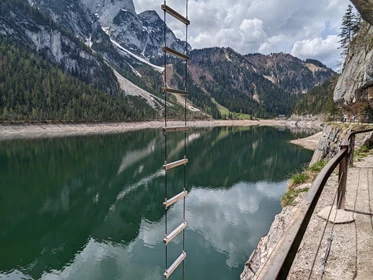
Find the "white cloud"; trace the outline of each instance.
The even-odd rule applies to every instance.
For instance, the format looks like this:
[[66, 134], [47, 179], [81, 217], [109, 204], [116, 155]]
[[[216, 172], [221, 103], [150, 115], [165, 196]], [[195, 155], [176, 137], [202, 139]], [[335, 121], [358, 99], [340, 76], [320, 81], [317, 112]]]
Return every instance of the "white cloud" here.
[[339, 40], [337, 35], [330, 35], [324, 40], [320, 37], [312, 39], [307, 39], [300, 41], [296, 41], [291, 51], [291, 54], [302, 59], [311, 58], [317, 59], [325, 63], [336, 65], [338, 60], [339, 54], [338, 47], [339, 45], [338, 40]]
[[[311, 1], [303, 0], [248, 0], [244, 1], [236, 0], [222, 0], [218, 1], [208, 0], [189, 0], [189, 16], [191, 23], [189, 30], [189, 41], [193, 48], [198, 48], [218, 46], [230, 47], [241, 53], [261, 52], [266, 53], [283, 51], [290, 53], [294, 47], [296, 42], [311, 41], [320, 38], [331, 47], [329, 36], [338, 34], [342, 17], [349, 3], [349, 0], [315, 0]], [[160, 7], [160, 2], [152, 0], [134, 0], [137, 11], [140, 12], [144, 10], [153, 9], [162, 14]], [[185, 0], [168, 0], [166, 4], [185, 14]], [[333, 56], [334, 59], [319, 55], [315, 57], [323, 58], [322, 62], [332, 67], [335, 65], [338, 56]], [[173, 22], [169, 22], [170, 27], [179, 34], [183, 34], [181, 27]], [[335, 47], [335, 53], [339, 55], [339, 50]], [[319, 53], [332, 53], [325, 50]]]

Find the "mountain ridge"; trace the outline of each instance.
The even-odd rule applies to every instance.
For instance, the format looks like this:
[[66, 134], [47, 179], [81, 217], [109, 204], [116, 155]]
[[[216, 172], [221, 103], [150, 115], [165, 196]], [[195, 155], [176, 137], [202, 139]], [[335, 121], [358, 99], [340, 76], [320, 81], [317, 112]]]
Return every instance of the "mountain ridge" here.
[[[163, 65], [163, 53], [161, 49], [163, 42], [164, 22], [155, 11], [147, 11], [137, 14], [132, 0], [60, 0], [57, 5], [53, 0], [14, 0], [14, 2], [8, 2], [10, 11], [13, 3], [29, 3], [28, 11], [34, 15], [36, 9], [50, 16], [40, 16], [39, 25], [30, 22], [30, 19], [18, 22], [13, 19], [12, 23], [17, 32], [9, 34], [9, 24], [10, 12], [3, 12], [3, 18], [0, 17], [0, 34], [34, 47], [32, 52], [43, 52], [43, 56], [74, 76], [79, 76], [84, 83], [92, 83], [109, 93], [120, 90], [118, 81], [122, 77], [144, 90], [150, 95], [145, 97], [149, 106], [152, 106], [152, 95], [162, 97], [162, 68], [156, 65]], [[216, 118], [221, 118], [216, 102], [234, 112], [260, 117], [272, 117], [278, 114], [289, 114], [299, 95], [328, 78], [333, 72], [320, 62], [313, 60], [303, 61], [288, 54], [281, 53], [268, 55], [256, 54], [243, 55], [230, 48], [209, 48], [193, 51], [190, 46], [176, 37], [172, 30], [166, 27], [169, 41], [172, 48], [184, 53], [186, 48], [191, 59], [188, 67], [189, 97], [193, 105]], [[168, 57], [167, 64], [176, 70], [169, 83], [176, 88], [184, 88], [180, 77], [185, 76], [185, 67], [182, 62]], [[90, 75], [92, 70], [83, 65], [85, 60], [92, 61], [99, 66], [96, 72], [102, 70], [107, 72], [96, 79], [97, 75]], [[136, 95], [135, 87], [126, 88], [121, 83], [121, 89], [125, 95]], [[178, 99], [170, 95], [167, 100], [178, 106]], [[68, 43], [61, 43], [60, 36], [69, 39]], [[110, 78], [103, 81], [101, 76]], [[111, 67], [117, 71], [115, 76]]]

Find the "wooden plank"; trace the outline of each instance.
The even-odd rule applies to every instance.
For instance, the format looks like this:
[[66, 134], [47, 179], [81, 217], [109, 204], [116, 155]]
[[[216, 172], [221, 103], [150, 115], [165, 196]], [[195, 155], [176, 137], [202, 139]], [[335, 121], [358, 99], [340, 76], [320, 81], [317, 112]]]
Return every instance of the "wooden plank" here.
[[183, 251], [181, 254], [174, 262], [166, 271], [164, 274], [164, 278], [168, 279], [176, 268], [183, 262], [186, 257], [186, 253]]
[[181, 126], [179, 127], [164, 127], [163, 130], [165, 133], [170, 132], [184, 131], [188, 131], [189, 128], [185, 126]]
[[190, 93], [187, 91], [181, 90], [170, 88], [162, 88], [163, 93], [164, 92], [178, 94], [183, 95], [187, 95]]
[[163, 169], [166, 171], [167, 171], [174, 168], [182, 165], [186, 165], [188, 163], [188, 159], [184, 158], [184, 159], [173, 162], [163, 165]]
[[176, 195], [170, 199], [166, 200], [163, 204], [164, 207], [167, 208], [178, 201], [186, 196], [187, 196], [188, 192], [186, 191], [184, 191]]
[[182, 59], [187, 61], [188, 59], [189, 61], [189, 56], [187, 56], [179, 52], [177, 52], [177, 51], [166, 46], [163, 46], [162, 49], [163, 52], [166, 52]]
[[169, 14], [173, 16], [175, 18], [187, 25], [190, 25], [190, 21], [185, 17], [168, 6], [166, 5], [162, 5], [161, 8]]
[[187, 223], [185, 222], [184, 222], [180, 225], [163, 239], [163, 241], [166, 245], [167, 244], [172, 241], [175, 237], [187, 227]]

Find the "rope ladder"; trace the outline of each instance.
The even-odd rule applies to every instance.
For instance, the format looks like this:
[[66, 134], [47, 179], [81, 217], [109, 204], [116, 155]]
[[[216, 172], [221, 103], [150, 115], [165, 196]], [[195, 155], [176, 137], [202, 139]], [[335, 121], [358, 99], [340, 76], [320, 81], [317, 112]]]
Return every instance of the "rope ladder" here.
[[[186, 257], [185, 246], [185, 230], [187, 226], [186, 217], [186, 197], [188, 193], [186, 189], [186, 165], [188, 162], [186, 155], [187, 147], [187, 133], [188, 129], [187, 124], [187, 97], [188, 93], [187, 88], [187, 70], [189, 57], [188, 56], [188, 44], [187, 40], [188, 32], [188, 27], [191, 23], [188, 19], [188, 0], [186, 0], [186, 15], [185, 17], [167, 5], [166, 0], [164, 0], [164, 4], [160, 6], [164, 12], [164, 45], [162, 49], [164, 56], [163, 86], [162, 90], [164, 94], [164, 126], [163, 130], [164, 136], [164, 162], [163, 169], [165, 172], [165, 179], [164, 184], [165, 200], [163, 204], [165, 211], [165, 236], [163, 240], [165, 247], [165, 267], [164, 278], [168, 279], [178, 266], [182, 264], [182, 279], [184, 279], [185, 269], [185, 263], [184, 261]], [[167, 26], [166, 24], [167, 14], [180, 21], [185, 24], [186, 31], [185, 36], [185, 53], [179, 52], [167, 46]], [[168, 87], [167, 80], [167, 55], [175, 57], [184, 61], [185, 66], [184, 89], [176, 89]], [[184, 126], [168, 126], [167, 119], [167, 94], [178, 94], [184, 96]], [[174, 162], [168, 162], [167, 139], [167, 135], [173, 132], [184, 132], [184, 158]], [[182, 165], [184, 169], [184, 175], [183, 190], [178, 194], [170, 198], [168, 196], [168, 186], [167, 175], [168, 171]], [[168, 228], [167, 214], [170, 206], [180, 200], [183, 200], [183, 222], [169, 233]], [[182, 233], [182, 252], [170, 266], [168, 262], [168, 244], [177, 236]]]

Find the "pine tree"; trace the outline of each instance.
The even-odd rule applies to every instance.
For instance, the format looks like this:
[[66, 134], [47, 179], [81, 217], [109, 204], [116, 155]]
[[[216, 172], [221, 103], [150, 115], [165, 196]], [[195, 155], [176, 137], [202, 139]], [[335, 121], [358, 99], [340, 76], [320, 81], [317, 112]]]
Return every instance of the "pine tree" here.
[[340, 45], [340, 49], [342, 49], [342, 55], [347, 55], [350, 44], [352, 39], [355, 34], [359, 31], [361, 23], [361, 16], [353, 11], [353, 7], [352, 5], [348, 5], [348, 7], [342, 19], [342, 24], [341, 31], [339, 35], [340, 39], [339, 41]]

